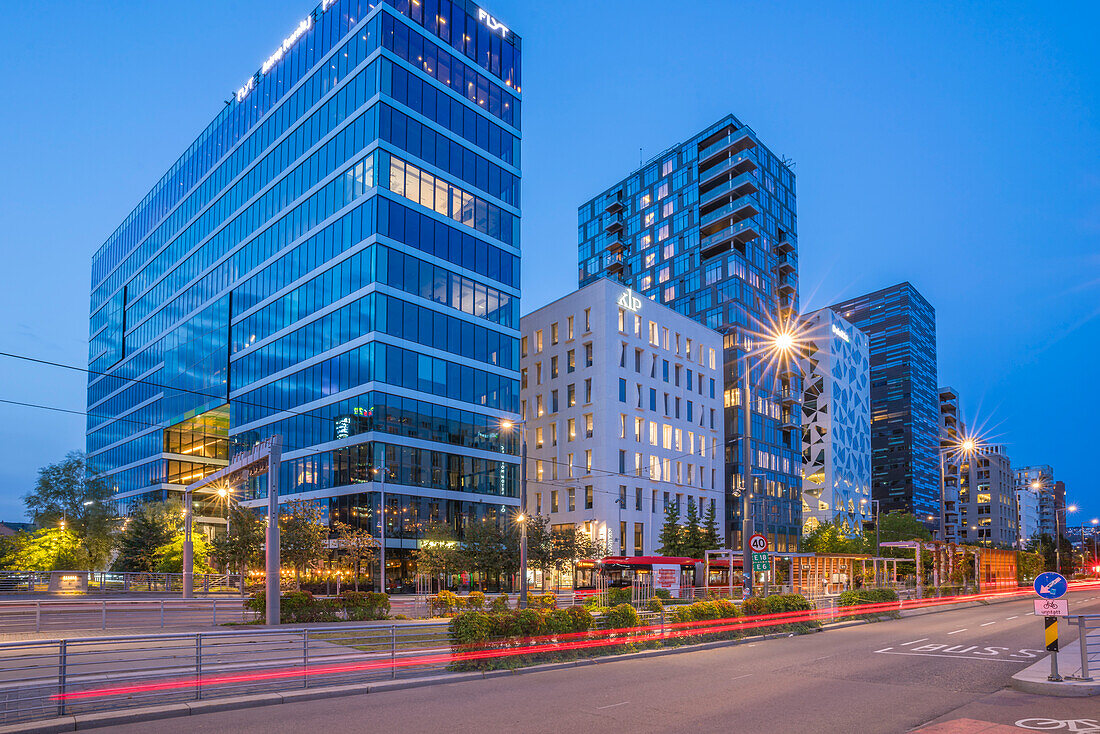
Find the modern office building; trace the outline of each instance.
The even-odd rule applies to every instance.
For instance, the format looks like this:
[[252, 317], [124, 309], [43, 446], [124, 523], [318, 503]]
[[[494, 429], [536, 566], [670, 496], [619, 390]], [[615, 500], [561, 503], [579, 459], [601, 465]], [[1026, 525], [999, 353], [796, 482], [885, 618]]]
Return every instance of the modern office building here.
[[[1043, 534], [1053, 538], [1055, 534], [1055, 490], [1054, 469], [1048, 465], [1033, 465], [1014, 468], [1015, 482], [1015, 490], [1018, 495], [1025, 492], [1030, 493], [1034, 499], [1025, 497], [1017, 500], [1018, 504], [1022, 502], [1036, 506], [1036, 518], [1034, 527], [1026, 526], [1021, 517], [1020, 524], [1020, 535], [1025, 543], [1037, 534]], [[1062, 494], [1064, 506], [1064, 490]]]
[[845, 534], [861, 535], [864, 521], [872, 518], [871, 485], [870, 386], [868, 337], [830, 309], [824, 308], [806, 315], [801, 324], [804, 384], [802, 401], [803, 449], [802, 505], [804, 529], [807, 533], [821, 523], [838, 522]]
[[[216, 117], [93, 257], [87, 447], [93, 468], [113, 486], [120, 509], [178, 495], [184, 486], [224, 465], [233, 451], [274, 434], [282, 439], [280, 495], [316, 501], [332, 519], [379, 530], [379, 482], [386, 480], [386, 530], [390, 579], [408, 578], [418, 531], [428, 523], [447, 523], [460, 533], [467, 521], [500, 517], [518, 504], [517, 437], [500, 433], [500, 420], [518, 414], [520, 37], [469, 1], [325, 0], [297, 22], [257, 71], [235, 90]], [[233, 493], [246, 503], [266, 505], [263, 480]], [[225, 509], [200, 505], [198, 514], [215, 523]]]
[[801, 531], [801, 472], [800, 377], [791, 365], [769, 366], [758, 360], [750, 371], [752, 434], [750, 452], [744, 452], [739, 363], [742, 347], [753, 345], [752, 335], [791, 321], [798, 312], [795, 177], [787, 162], [770, 151], [752, 130], [731, 115], [661, 153], [579, 207], [579, 282], [583, 286], [603, 276], [616, 280], [646, 297], [722, 333], [725, 394], [726, 528], [736, 548], [741, 542], [740, 502], [730, 501], [742, 485], [743, 455], [751, 455], [756, 529], [771, 536], [773, 549], [795, 550]]
[[905, 282], [837, 304], [830, 307], [867, 335], [870, 341], [872, 464], [872, 493], [881, 503], [881, 512], [904, 511], [923, 518], [940, 516], [936, 329], [934, 309], [912, 285]]
[[691, 500], [703, 516], [712, 509], [720, 525], [724, 511], [721, 335], [609, 279], [594, 282], [521, 318], [522, 413], [526, 422], [529, 454], [527, 512], [548, 517], [553, 526], [570, 525], [582, 528], [615, 555], [654, 555], [661, 545], [658, 539], [668, 505], [675, 502], [683, 519]]

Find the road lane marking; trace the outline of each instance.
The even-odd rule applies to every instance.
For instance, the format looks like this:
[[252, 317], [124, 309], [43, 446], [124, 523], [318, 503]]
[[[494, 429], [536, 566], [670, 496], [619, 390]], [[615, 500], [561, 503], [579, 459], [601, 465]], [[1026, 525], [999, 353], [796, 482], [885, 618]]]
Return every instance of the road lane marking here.
[[747, 677], [749, 677], [754, 674], [744, 674], [742, 675], [725, 679], [725, 680], [729, 681], [741, 679]]
[[885, 654], [920, 656], [938, 657], [950, 659], [966, 659], [993, 662], [1007, 662], [1024, 663], [1028, 661], [1019, 659], [1015, 660], [993, 657], [983, 657], [956, 655], [944, 655], [932, 653], [923, 653], [900, 651], [891, 651], [890, 648], [874, 652]]
[[902, 643], [901, 646], [906, 646], [916, 644], [916, 643], [925, 641], [930, 638], [921, 638], [910, 642]]
[[994, 621], [990, 621], [992, 622], [988, 622], [981, 625], [982, 627], [991, 625], [997, 623]]
[[623, 705], [630, 703], [629, 701], [625, 701], [617, 703], [603, 706], [596, 707], [597, 711], [598, 710], [606, 709]]
[[1009, 620], [1011, 620], [1016, 618], [1020, 615], [1014, 615], [1007, 618], [1006, 617], [1006, 621]]
[[956, 630], [952, 632], [946, 633], [950, 635], [951, 635], [965, 631], [966, 631], [967, 628], [961, 628], [963, 629]]

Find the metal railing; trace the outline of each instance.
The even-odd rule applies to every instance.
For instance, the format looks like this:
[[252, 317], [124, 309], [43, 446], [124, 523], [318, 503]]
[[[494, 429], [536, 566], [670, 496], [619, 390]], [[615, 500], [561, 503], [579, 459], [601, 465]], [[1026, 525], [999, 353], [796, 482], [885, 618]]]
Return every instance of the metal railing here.
[[[87, 577], [86, 589], [82, 582], [79, 586], [79, 592], [148, 592], [181, 593], [183, 588], [183, 574], [154, 572], [124, 572], [62, 571], [46, 572], [22, 571], [0, 571], [0, 592], [19, 593], [32, 593], [49, 591], [51, 576]], [[195, 574], [193, 587], [196, 593], [222, 592], [238, 592], [240, 587], [240, 574]]]
[[60, 600], [0, 600], [0, 634], [15, 633], [67, 632], [73, 630], [142, 629], [216, 626], [231, 622], [241, 623], [253, 620], [255, 616], [240, 599], [152, 599], [146, 600], [73, 598]]
[[1094, 673], [1100, 673], [1100, 613], [1090, 615], [1072, 615], [1066, 618], [1068, 622], [1077, 626], [1079, 635], [1081, 669], [1075, 674], [1065, 676], [1076, 680], [1089, 681], [1094, 680]]
[[0, 644], [0, 725], [69, 715], [237, 695], [386, 680], [443, 672], [451, 660], [446, 623], [395, 624], [296, 629], [261, 630], [89, 638]]

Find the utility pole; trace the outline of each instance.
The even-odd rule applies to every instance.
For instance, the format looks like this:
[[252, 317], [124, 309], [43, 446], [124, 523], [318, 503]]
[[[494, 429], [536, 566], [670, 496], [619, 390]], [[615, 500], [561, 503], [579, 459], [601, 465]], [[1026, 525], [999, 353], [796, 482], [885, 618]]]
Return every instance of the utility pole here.
[[527, 548], [527, 527], [529, 520], [529, 514], [527, 510], [527, 446], [526, 425], [524, 421], [520, 429], [521, 441], [520, 493], [521, 511], [520, 565], [520, 590], [519, 609], [526, 609], [528, 605], [528, 588], [527, 569], [528, 565]]
[[379, 545], [380, 571], [379, 577], [380, 581], [380, 589], [381, 593], [386, 593], [386, 563], [385, 546], [386, 538], [385, 534], [386, 530], [385, 525], [385, 497], [386, 463], [385, 448], [383, 445], [381, 468], [375, 472], [380, 476], [380, 541]]

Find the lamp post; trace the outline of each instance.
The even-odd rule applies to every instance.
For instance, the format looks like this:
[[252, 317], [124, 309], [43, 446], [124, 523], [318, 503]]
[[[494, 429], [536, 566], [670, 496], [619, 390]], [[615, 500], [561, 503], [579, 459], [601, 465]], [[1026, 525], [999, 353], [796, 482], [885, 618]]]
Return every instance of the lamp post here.
[[520, 504], [521, 510], [517, 519], [520, 523], [521, 536], [520, 541], [520, 563], [521, 569], [519, 609], [526, 609], [528, 604], [527, 555], [527, 531], [528, 517], [526, 512], [527, 498], [527, 433], [526, 420], [515, 421], [503, 420], [500, 425], [505, 430], [510, 430], [513, 426], [518, 425], [520, 430], [521, 450], [520, 483]]
[[[879, 499], [870, 499], [872, 506], [875, 519], [876, 541], [876, 549], [875, 553], [876, 559], [881, 556], [880, 527], [881, 504]], [[877, 569], [878, 569], [877, 559], [875, 563], [876, 573], [875, 585], [879, 586], [879, 581]], [[860, 505], [867, 505], [868, 499], [863, 497], [860, 501]]]
[[[753, 531], [752, 508], [752, 494], [750, 489], [753, 485], [752, 460], [752, 404], [749, 377], [752, 365], [750, 358], [754, 352], [746, 331], [742, 331], [736, 347], [741, 350], [738, 367], [743, 419], [743, 430], [741, 439], [741, 475], [742, 481], [741, 498], [742, 529], [741, 533], [743, 590], [743, 599], [752, 596], [751, 549], [748, 542]], [[796, 336], [789, 325], [779, 330], [762, 334], [762, 340], [765, 345], [764, 354], [788, 361], [795, 347]]]
[[1061, 574], [1061, 560], [1060, 547], [1061, 533], [1059, 521], [1057, 521], [1061, 512], [1064, 521], [1067, 513], [1076, 512], [1077, 506], [1072, 504], [1061, 508], [1055, 507], [1054, 513], [1055, 519], [1055, 537], [1054, 541], [1056, 556], [1056, 572]]
[[386, 568], [385, 545], [385, 491], [386, 469], [385, 447], [382, 447], [382, 461], [380, 467], [375, 468], [374, 473], [380, 484], [380, 534], [379, 549], [380, 567], [379, 580], [381, 593], [386, 593]]

